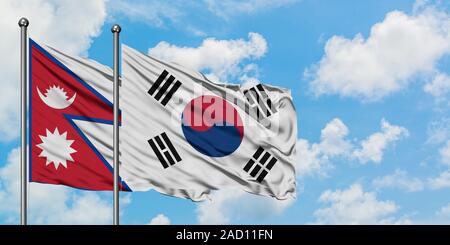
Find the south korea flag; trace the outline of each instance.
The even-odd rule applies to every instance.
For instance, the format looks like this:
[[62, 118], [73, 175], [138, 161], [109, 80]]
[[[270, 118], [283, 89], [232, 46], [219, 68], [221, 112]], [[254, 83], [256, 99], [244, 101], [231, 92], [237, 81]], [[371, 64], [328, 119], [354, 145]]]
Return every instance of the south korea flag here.
[[284, 89], [260, 84], [253, 86], [244, 86], [232, 84], [220, 84], [210, 81], [202, 74], [173, 63], [167, 63], [141, 53], [122, 44], [122, 79], [120, 91], [121, 124], [120, 131], [120, 174], [124, 182], [134, 191], [142, 191], [153, 189], [168, 195], [187, 198], [197, 201], [205, 199], [209, 191], [228, 187], [237, 186], [248, 192], [283, 199], [291, 198], [295, 193], [295, 146], [297, 135], [297, 127], [296, 114], [290, 92]]

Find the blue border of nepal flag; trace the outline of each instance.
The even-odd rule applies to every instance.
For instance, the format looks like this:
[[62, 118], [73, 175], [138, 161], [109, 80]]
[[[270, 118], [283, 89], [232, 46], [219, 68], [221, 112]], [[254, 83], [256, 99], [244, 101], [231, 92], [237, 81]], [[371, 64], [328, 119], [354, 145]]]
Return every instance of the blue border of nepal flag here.
[[[251, 193], [285, 199], [295, 196], [295, 146], [297, 135], [296, 115], [290, 93], [284, 89], [259, 84], [245, 86], [214, 83], [201, 74], [176, 64], [164, 62], [143, 54], [122, 44], [122, 79], [120, 91], [120, 190], [125, 191], [144, 191], [153, 189], [164, 194], [191, 199], [195, 201], [204, 200], [211, 191], [228, 187], [237, 187]], [[31, 39], [30, 44], [30, 163], [30, 181], [65, 185], [88, 190], [112, 190], [113, 183], [112, 168], [113, 117], [112, 106], [112, 70], [94, 61], [71, 56], [44, 45], [40, 46]]]
[[143, 190], [154, 189], [164, 194], [196, 200], [204, 200], [210, 191], [233, 186], [255, 194], [270, 196], [280, 199], [285, 199], [295, 196], [295, 146], [297, 138], [297, 127], [296, 114], [290, 93], [283, 89], [258, 84], [246, 86], [213, 83], [202, 74], [173, 63], [167, 63], [141, 53], [122, 44], [122, 73], [123, 77], [120, 95], [120, 104], [123, 114], [121, 132], [121, 175], [129, 186], [134, 190]]

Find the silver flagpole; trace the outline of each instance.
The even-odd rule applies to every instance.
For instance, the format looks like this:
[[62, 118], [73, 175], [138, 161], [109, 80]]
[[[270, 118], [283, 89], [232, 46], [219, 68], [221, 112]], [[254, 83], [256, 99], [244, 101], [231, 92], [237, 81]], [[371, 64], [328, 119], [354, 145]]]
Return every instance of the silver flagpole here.
[[21, 61], [21, 125], [21, 198], [20, 221], [20, 225], [27, 225], [27, 185], [28, 181], [27, 176], [27, 143], [26, 139], [27, 133], [27, 128], [26, 122], [27, 118], [27, 43], [28, 39], [27, 34], [27, 28], [30, 22], [25, 18], [21, 18], [18, 23], [20, 27], [21, 31], [21, 55], [20, 53]]
[[113, 67], [114, 71], [113, 76], [113, 86], [114, 118], [114, 122], [113, 139], [114, 143], [113, 146], [114, 150], [113, 155], [114, 178], [113, 211], [113, 225], [119, 225], [119, 34], [121, 30], [120, 26], [116, 24], [111, 29], [113, 36], [114, 41], [113, 48], [114, 61]]

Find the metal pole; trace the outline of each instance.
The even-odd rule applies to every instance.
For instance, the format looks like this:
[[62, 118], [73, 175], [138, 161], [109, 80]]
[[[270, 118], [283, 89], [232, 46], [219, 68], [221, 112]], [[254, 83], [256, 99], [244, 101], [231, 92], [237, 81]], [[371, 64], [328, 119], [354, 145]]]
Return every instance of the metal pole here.
[[18, 23], [20, 27], [21, 31], [21, 49], [20, 53], [21, 65], [21, 70], [20, 74], [21, 78], [21, 198], [20, 221], [20, 225], [27, 225], [27, 185], [28, 181], [27, 176], [27, 143], [26, 139], [27, 133], [27, 128], [26, 122], [27, 118], [27, 38], [27, 28], [30, 22], [25, 18], [21, 18]]
[[114, 57], [113, 66], [113, 102], [114, 116], [113, 145], [114, 150], [113, 155], [114, 180], [113, 209], [113, 225], [119, 225], [119, 34], [121, 30], [120, 26], [116, 24], [111, 29], [113, 36], [113, 53]]

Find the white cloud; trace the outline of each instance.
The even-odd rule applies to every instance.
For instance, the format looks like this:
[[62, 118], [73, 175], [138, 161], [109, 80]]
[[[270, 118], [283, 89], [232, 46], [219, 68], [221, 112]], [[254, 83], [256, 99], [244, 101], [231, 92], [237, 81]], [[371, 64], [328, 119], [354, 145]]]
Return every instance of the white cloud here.
[[431, 189], [435, 189], [450, 188], [450, 170], [446, 170], [448, 171], [441, 172], [440, 175], [434, 178], [429, 178], [428, 180], [428, 184]]
[[34, 39], [61, 49], [70, 54], [85, 54], [91, 43], [93, 37], [98, 35], [104, 22], [106, 15], [105, 5], [104, 0], [86, 0], [78, 1], [64, 0], [60, 1], [28, 0], [21, 1], [9, 0], [4, 0], [0, 2], [0, 8], [2, 11], [0, 18], [0, 28], [2, 31], [2, 36], [8, 38], [1, 38], [0, 43], [0, 52], [3, 57], [9, 57], [0, 61], [0, 72], [2, 75], [2, 82], [1, 82], [3, 94], [0, 99], [0, 121], [7, 122], [0, 125], [0, 141], [6, 141], [15, 139], [19, 134], [18, 126], [19, 122], [19, 48], [20, 39], [19, 28], [17, 23], [20, 17], [25, 16], [29, 19], [30, 23], [29, 29], [30, 37]]
[[18, 179], [19, 173], [20, 149], [13, 149], [9, 154], [7, 158], [7, 162], [5, 166], [0, 169], [0, 212], [9, 213], [14, 211], [18, 211], [19, 205], [19, 197], [18, 192], [20, 189], [20, 182]]
[[319, 202], [329, 204], [329, 206], [318, 209], [313, 213], [316, 219], [316, 223], [321, 224], [391, 224], [410, 223], [409, 219], [403, 218], [398, 219], [392, 216], [398, 211], [399, 207], [392, 201], [383, 201], [377, 199], [376, 193], [372, 192], [364, 192], [364, 191], [360, 184], [353, 184], [348, 189], [331, 191], [333, 190], [327, 190], [320, 195]]
[[441, 208], [437, 213], [437, 215], [446, 217], [450, 217], [450, 203], [448, 203], [448, 204], [442, 207]]
[[446, 142], [450, 137], [450, 118], [442, 118], [439, 120], [431, 122], [428, 126], [427, 133], [428, 136], [427, 143], [437, 144], [441, 144]]
[[[99, 195], [92, 192], [87, 192], [79, 195], [75, 194], [69, 194], [69, 199], [67, 199], [65, 204], [60, 210], [56, 210], [51, 206], [47, 206], [48, 212], [40, 213], [37, 217], [44, 218], [42, 223], [57, 224], [78, 224], [82, 225], [87, 224], [112, 224], [111, 216], [112, 212], [111, 200], [107, 200], [100, 197]], [[46, 190], [47, 198], [49, 198], [48, 195], [52, 195]], [[49, 200], [46, 201], [48, 205]]]
[[[2, 95], [0, 98], [0, 121], [5, 122], [0, 125], [0, 141], [9, 141], [14, 139], [19, 135], [20, 119], [19, 110], [20, 112], [20, 103], [19, 84], [12, 84], [13, 79], [6, 80], [8, 76], [6, 73], [6, 78], [2, 82]], [[16, 77], [16, 83], [20, 82], [19, 81], [19, 77]], [[3, 61], [0, 61], [0, 68], [2, 65]], [[0, 70], [0, 72], [4, 72], [2, 68]], [[9, 56], [13, 59], [13, 57]]]
[[246, 73], [245, 69], [240, 66], [244, 61], [259, 59], [267, 52], [267, 43], [263, 36], [257, 33], [248, 33], [248, 41], [242, 39], [230, 40], [218, 40], [214, 38], [208, 38], [204, 40], [200, 46], [195, 48], [191, 47], [180, 47], [163, 41], [159, 43], [154, 47], [149, 49], [148, 53], [160, 59], [177, 63], [195, 70], [211, 73], [220, 79], [226, 80], [230, 78], [238, 78], [242, 76]]
[[281, 213], [295, 201], [293, 199], [287, 200], [277, 200], [272, 198], [250, 194], [238, 189], [224, 189], [215, 192], [210, 196], [210, 200], [200, 203], [197, 207], [197, 217], [199, 224], [228, 224], [237, 223], [245, 219], [252, 219], [260, 222], [267, 218]]
[[439, 151], [441, 159], [441, 162], [450, 166], [450, 140], [447, 141], [447, 142]]
[[434, 96], [439, 98], [442, 97], [450, 92], [450, 78], [447, 74], [439, 73], [434, 78], [430, 83], [425, 84], [424, 89], [427, 92]]
[[[416, 75], [425, 74], [433, 74], [437, 71], [436, 64], [443, 56], [450, 53], [450, 15], [431, 6], [423, 7], [416, 7], [415, 12], [411, 15], [398, 11], [389, 12], [383, 21], [372, 26], [369, 36], [365, 39], [362, 34], [357, 34], [352, 40], [341, 36], [334, 36], [328, 40], [325, 46], [325, 54], [316, 65], [305, 71], [305, 75], [311, 79], [310, 88], [316, 95], [331, 94], [338, 94], [342, 96], [360, 98], [366, 101], [373, 101], [405, 88]], [[434, 86], [429, 84], [430, 89]]]
[[305, 139], [298, 139], [296, 146], [297, 159], [296, 164], [296, 174], [300, 176], [307, 176], [316, 175], [324, 177], [328, 171], [332, 167], [326, 159], [322, 157], [322, 154], [316, 144], [311, 144]]
[[345, 124], [338, 118], [333, 118], [321, 131], [321, 135], [320, 142], [311, 144], [305, 139], [299, 139], [296, 144], [297, 150], [297, 158], [296, 173], [300, 176], [314, 175], [325, 176], [328, 170], [332, 168], [332, 166], [329, 160], [334, 157], [346, 156], [352, 147], [351, 143], [346, 138], [349, 131]]
[[152, 219], [151, 220], [149, 224], [150, 225], [170, 225], [170, 223], [171, 223], [169, 218], [163, 214], [159, 214]]
[[404, 190], [408, 192], [415, 192], [420, 191], [424, 189], [424, 183], [418, 178], [411, 177], [404, 171], [398, 169], [392, 174], [381, 177], [379, 177], [373, 180], [372, 184], [375, 188], [379, 189], [388, 187], [393, 188], [398, 188]]
[[[333, 168], [331, 161], [337, 158], [355, 159], [363, 164], [372, 161], [376, 163], [381, 163], [385, 151], [392, 143], [408, 135], [407, 129], [396, 125], [392, 125], [384, 119], [381, 120], [381, 132], [377, 132], [371, 135], [366, 139], [354, 144], [348, 139], [349, 129], [339, 118], [335, 118], [328, 123], [321, 131], [321, 135], [320, 142], [316, 143], [311, 143], [305, 139], [299, 139], [297, 142], [297, 160], [296, 171], [299, 176], [317, 175], [323, 177], [327, 175], [327, 171]], [[355, 150], [355, 144], [362, 145]]]
[[[74, 189], [62, 186], [30, 183], [29, 188], [29, 205], [28, 214], [30, 223], [37, 224], [110, 224], [112, 221], [112, 213], [111, 198], [102, 198], [102, 195], [91, 192], [74, 191]], [[19, 208], [20, 201], [19, 197], [20, 185], [19, 170], [20, 150], [17, 148], [12, 150], [8, 157], [7, 162], [0, 170], [0, 216], [4, 217], [14, 223], [18, 222]]]
[[227, 19], [238, 14], [252, 14], [269, 9], [276, 8], [288, 5], [298, 1], [299, 0], [243, 0], [204, 0], [209, 10], [213, 13], [222, 18]]
[[408, 136], [409, 134], [407, 129], [400, 126], [392, 125], [383, 118], [381, 121], [381, 132], [378, 132], [371, 135], [366, 139], [361, 142], [361, 148], [354, 151], [352, 156], [356, 158], [363, 164], [371, 161], [376, 163], [380, 163], [383, 157], [384, 152], [388, 146], [398, 140]]
[[321, 141], [319, 145], [320, 151], [324, 154], [328, 156], [336, 156], [344, 154], [349, 151], [352, 147], [351, 143], [346, 138], [349, 132], [347, 127], [339, 118], [335, 118], [326, 125], [325, 128], [321, 130]]

